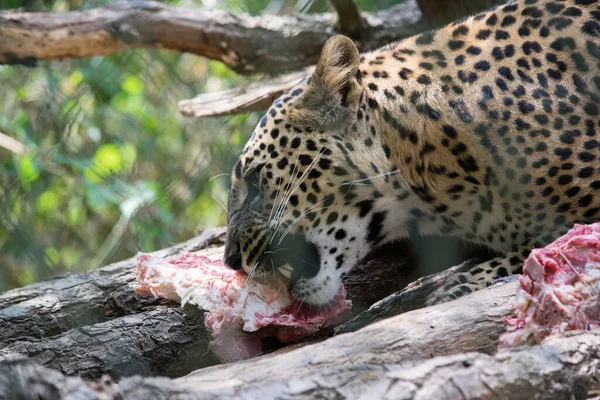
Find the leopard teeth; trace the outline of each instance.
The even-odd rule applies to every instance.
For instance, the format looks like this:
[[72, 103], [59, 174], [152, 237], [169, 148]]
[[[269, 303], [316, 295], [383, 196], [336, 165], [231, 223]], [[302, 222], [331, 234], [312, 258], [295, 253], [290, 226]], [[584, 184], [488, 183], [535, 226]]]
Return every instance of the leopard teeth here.
[[286, 267], [282, 266], [277, 269], [283, 276], [289, 279], [291, 278], [292, 274], [292, 270], [290, 267]]

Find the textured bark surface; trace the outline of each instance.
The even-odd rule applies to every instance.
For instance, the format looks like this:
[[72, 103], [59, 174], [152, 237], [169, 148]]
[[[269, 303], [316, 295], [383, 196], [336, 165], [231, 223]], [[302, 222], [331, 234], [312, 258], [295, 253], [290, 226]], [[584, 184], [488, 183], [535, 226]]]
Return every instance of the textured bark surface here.
[[[190, 305], [182, 309], [177, 303], [136, 295], [133, 290], [135, 260], [129, 259], [86, 274], [69, 275], [4, 293], [0, 298], [0, 360], [19, 355], [26, 355], [42, 365], [58, 369], [69, 375], [80, 375], [89, 379], [96, 379], [106, 373], [116, 378], [138, 374], [146, 376], [151, 375], [181, 376], [193, 370], [219, 363], [208, 347], [209, 337], [204, 329], [202, 312]], [[425, 262], [411, 249], [415, 242], [404, 241], [373, 255], [371, 260], [360, 265], [344, 279], [349, 297], [353, 300], [353, 312], [358, 313], [366, 309], [374, 302], [399, 290], [423, 273], [420, 268]], [[427, 294], [443, 275], [436, 275], [427, 281], [429, 285], [412, 285], [409, 291], [414, 296], [410, 299], [402, 292], [384, 301], [384, 306], [375, 307], [339, 328], [340, 332], [350, 332], [374, 321], [422, 306]], [[169, 256], [185, 250], [194, 251], [223, 244], [225, 229], [219, 228], [205, 231], [198, 237], [187, 242], [155, 253], [159, 256]], [[272, 340], [265, 340], [265, 351], [280, 349], [283, 345]], [[306, 340], [309, 342], [322, 339], [334, 333], [332, 328]], [[426, 289], [419, 296], [421, 286]], [[398, 299], [405, 302], [398, 307]], [[222, 251], [216, 247], [212, 251]]]
[[[123, 379], [117, 384], [107, 379], [88, 385], [79, 378], [68, 378], [58, 372], [41, 367], [29, 360], [18, 359], [0, 362], [0, 398], [68, 399], [137, 399], [160, 398], [211, 399], [312, 399], [316, 398], [425, 399], [583, 399], [594, 395], [600, 383], [600, 332], [573, 332], [567, 335], [548, 338], [543, 344], [501, 351], [494, 355], [473, 352], [428, 358], [429, 354], [422, 354], [423, 360], [415, 362], [400, 358], [402, 344], [386, 342], [390, 347], [382, 352], [379, 340], [382, 334], [385, 341], [392, 334], [389, 323], [374, 332], [366, 329], [371, 335], [362, 343], [338, 343], [351, 334], [339, 336], [318, 344], [284, 354], [232, 364], [207, 368], [177, 379], [143, 377], [137, 376]], [[353, 351], [354, 347], [361, 347], [360, 354]], [[298, 366], [297, 357], [302, 357], [303, 363]]]
[[[275, 16], [269, 15], [254, 17], [218, 11], [202, 11], [197, 9], [171, 6], [163, 3], [137, 1], [116, 3], [105, 7], [91, 10], [60, 13], [9, 11], [0, 11], [0, 40], [2, 47], [0, 54], [0, 63], [34, 65], [37, 60], [45, 60], [86, 57], [111, 54], [128, 49], [153, 47], [187, 52], [221, 61], [238, 73], [245, 74], [260, 72], [273, 73], [298, 69], [316, 63], [322, 46], [329, 37], [339, 32], [335, 28], [337, 14]], [[373, 14], [362, 13], [365, 34], [359, 44], [362, 49], [372, 49], [397, 39], [409, 36], [431, 26], [425, 22], [414, 0], [409, 0], [405, 3]]]
[[287, 90], [297, 84], [301, 79], [307, 77], [314, 69], [310, 67], [305, 69], [258, 82], [245, 85], [236, 88], [218, 92], [201, 94], [192, 99], [182, 100], [178, 103], [179, 111], [184, 115], [188, 117], [200, 117], [225, 115], [256, 111], [267, 109], [271, 105], [273, 101]]
[[[492, 3], [502, 3], [497, 0], [457, 1], [451, 8], [456, 10], [446, 15], [440, 11], [431, 15], [431, 19], [424, 18], [415, 0], [408, 0], [404, 3], [375, 13], [363, 13], [357, 16], [357, 11], [348, 0], [333, 0], [341, 19], [334, 13], [314, 15], [295, 15], [283, 16], [269, 15], [254, 17], [218, 11], [205, 11], [140, 0], [133, 2], [120, 2], [92, 10], [61, 13], [6, 11], [0, 12], [0, 63], [34, 65], [39, 60], [48, 60], [106, 55], [129, 49], [142, 48], [159, 48], [190, 53], [221, 61], [240, 74], [263, 72], [270, 74], [293, 70], [315, 64], [325, 41], [334, 34], [346, 32], [356, 38], [361, 50], [369, 50], [451, 21], [455, 17], [482, 10]], [[450, 8], [440, 5], [439, 9]], [[422, 2], [427, 6], [430, 2]]]
[[[584, 399], [599, 382], [600, 366], [600, 331], [550, 338], [540, 346], [520, 348], [491, 355], [472, 352], [424, 360], [418, 363], [388, 361], [386, 355], [394, 353], [394, 349], [367, 357], [356, 358], [341, 350], [334, 359], [324, 359], [317, 355], [318, 349], [314, 348], [314, 361], [299, 370], [287, 364], [296, 352], [271, 359], [270, 362], [279, 366], [278, 373], [270, 375], [255, 368], [259, 362], [208, 369], [176, 380], [130, 378], [119, 384], [119, 389], [127, 396], [139, 398], [150, 393], [155, 396], [179, 395], [194, 399], [210, 398], [215, 399], [296, 399], [337, 398], [450, 400], [457, 399]], [[375, 343], [379, 337], [373, 336], [368, 342]]]
[[[135, 260], [129, 259], [86, 274], [69, 275], [0, 294], [0, 360], [17, 355], [26, 355], [42, 365], [58, 369], [69, 375], [79, 375], [93, 380], [108, 372], [114, 377], [129, 376], [133, 374], [179, 376], [195, 369], [219, 363], [208, 347], [209, 337], [204, 328], [202, 311], [190, 306], [181, 309], [179, 304], [150, 297], [136, 295], [133, 290]], [[159, 256], [166, 256], [186, 250], [195, 251], [223, 243], [225, 228], [207, 229], [199, 236], [187, 242], [153, 253]]]
[[64, 333], [43, 339], [21, 339], [0, 349], [0, 360], [8, 359], [17, 355], [26, 356], [47, 367], [59, 370], [68, 375], [78, 375], [86, 379], [96, 379], [107, 373], [115, 377], [129, 376], [137, 374], [146, 376], [155, 375], [178, 377], [196, 369], [218, 364], [218, 359], [210, 352], [209, 345], [210, 337], [203, 326], [203, 312], [191, 306], [182, 311], [176, 304], [170, 306], [159, 306], [150, 311], [141, 312], [113, 319], [109, 321], [72, 329]]

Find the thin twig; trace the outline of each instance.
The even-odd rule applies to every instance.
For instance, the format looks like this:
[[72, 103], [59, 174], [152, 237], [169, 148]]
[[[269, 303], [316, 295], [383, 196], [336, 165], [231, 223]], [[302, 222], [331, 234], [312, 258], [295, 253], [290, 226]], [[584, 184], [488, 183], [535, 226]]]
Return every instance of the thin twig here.
[[25, 145], [17, 140], [6, 135], [0, 132], [0, 147], [4, 148], [18, 155], [24, 154], [27, 150]]

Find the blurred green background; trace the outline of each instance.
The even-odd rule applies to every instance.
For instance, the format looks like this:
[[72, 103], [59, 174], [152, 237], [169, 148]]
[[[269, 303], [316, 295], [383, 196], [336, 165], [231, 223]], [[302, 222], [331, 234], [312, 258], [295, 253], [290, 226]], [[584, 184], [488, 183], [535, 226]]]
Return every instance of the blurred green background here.
[[[261, 113], [197, 120], [182, 117], [177, 110], [177, 102], [200, 93], [218, 91], [263, 77], [239, 77], [222, 64], [192, 55], [159, 50], [137, 50], [105, 57], [37, 63], [36, 67], [0, 66], [0, 132], [25, 144], [25, 153], [20, 155], [0, 147], [0, 292], [68, 272], [81, 272], [130, 257], [139, 251], [153, 251], [190, 238], [206, 227], [225, 225], [228, 173]], [[208, 9], [222, 9], [238, 13], [261, 14], [314, 13], [330, 11], [328, 0], [174, 0], [169, 4]], [[100, 7], [109, 1], [63, 0], [0, 0], [1, 9], [21, 7], [31, 10], [59, 12]], [[378, 1], [358, 0], [361, 10], [374, 11], [402, 1], [386, 0]]]

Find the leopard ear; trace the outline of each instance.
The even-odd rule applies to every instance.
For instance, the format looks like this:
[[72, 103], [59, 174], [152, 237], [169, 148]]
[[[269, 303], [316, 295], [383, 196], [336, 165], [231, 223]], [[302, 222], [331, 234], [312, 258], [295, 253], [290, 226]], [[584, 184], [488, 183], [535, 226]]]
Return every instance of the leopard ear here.
[[294, 115], [295, 119], [302, 124], [314, 126], [318, 129], [326, 129], [348, 119], [350, 109], [357, 104], [361, 94], [359, 72], [360, 57], [358, 49], [351, 39], [340, 34], [329, 39], [323, 47], [320, 59], [311, 78], [307, 89]]
[[313, 75], [313, 84], [327, 90], [336, 91], [342, 90], [348, 83], [357, 74], [360, 61], [359, 51], [353, 41], [347, 37], [342, 35], [338, 35], [329, 39], [325, 44], [322, 50], [321, 56]]

